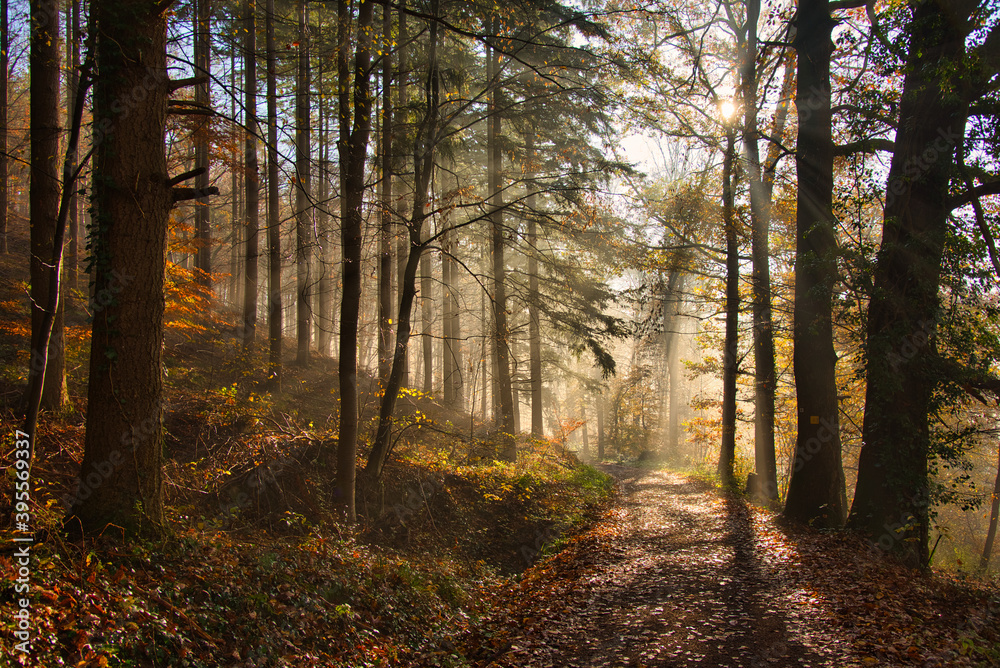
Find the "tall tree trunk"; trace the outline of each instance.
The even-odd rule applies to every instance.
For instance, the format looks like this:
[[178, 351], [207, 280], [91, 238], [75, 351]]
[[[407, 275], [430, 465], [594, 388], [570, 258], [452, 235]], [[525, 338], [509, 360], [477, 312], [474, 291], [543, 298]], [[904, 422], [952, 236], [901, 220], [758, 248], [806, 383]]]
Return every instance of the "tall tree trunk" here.
[[833, 344], [832, 317], [832, 293], [837, 278], [835, 224], [832, 209], [833, 183], [833, 144], [831, 130], [830, 69], [833, 47], [831, 32], [835, 23], [831, 17], [828, 0], [802, 0], [799, 7], [795, 46], [798, 56], [797, 108], [799, 121], [796, 160], [798, 186], [796, 224], [795, 290], [793, 341], [793, 362], [797, 401], [797, 435], [794, 462], [789, 483], [784, 513], [786, 517], [818, 527], [841, 527], [846, 516], [846, 495], [841, 453], [835, 368], [837, 358]]
[[757, 51], [757, 24], [760, 13], [760, 0], [747, 0], [746, 38], [742, 56], [741, 79], [744, 112], [743, 143], [749, 179], [752, 225], [752, 305], [755, 395], [755, 463], [757, 486], [752, 493], [761, 501], [775, 501], [778, 497], [774, 432], [774, 408], [776, 383], [769, 262], [770, 201], [763, 183], [758, 138], [758, 84], [756, 71]]
[[486, 348], [490, 339], [488, 328], [490, 327], [486, 309], [486, 296], [485, 291], [480, 291], [480, 332], [481, 338], [479, 362], [480, 373], [482, 380], [482, 392], [480, 396], [481, 411], [483, 423], [488, 422], [487, 403], [487, 399], [490, 375], [487, 372], [486, 367], [487, 363], [486, 354]]
[[373, 0], [361, 0], [358, 12], [354, 80], [353, 128], [348, 129], [351, 123], [347, 85], [349, 78], [348, 53], [350, 10], [348, 0], [338, 0], [339, 35], [338, 66], [340, 81], [340, 134], [341, 167], [344, 180], [343, 193], [346, 203], [346, 216], [342, 223], [343, 271], [343, 294], [341, 314], [339, 374], [341, 407], [337, 461], [337, 503], [345, 513], [349, 522], [356, 522], [355, 493], [358, 419], [357, 346], [362, 284], [361, 260], [363, 220], [364, 171], [371, 124], [372, 103], [369, 77], [372, 38]]
[[[211, 287], [211, 211], [207, 196], [195, 201], [195, 231], [196, 247], [195, 266], [197, 283], [207, 287]], [[196, 10], [194, 14], [194, 75], [209, 77], [211, 72], [211, 28], [210, 24], [211, 10], [211, 0], [195, 0]], [[210, 162], [209, 157], [210, 131], [209, 116], [194, 116], [199, 120], [195, 132], [195, 169], [204, 170], [195, 178], [195, 187], [203, 191], [208, 189], [210, 182]], [[210, 96], [210, 81], [195, 86], [195, 102], [203, 108], [208, 108], [211, 103]]]
[[[407, 61], [406, 56], [409, 37], [407, 26], [406, 0], [399, 0], [397, 12], [398, 24], [398, 56], [396, 72], [397, 84], [397, 112], [393, 116], [396, 134], [396, 141], [394, 141], [393, 172], [400, 177], [393, 183], [402, 191], [402, 176], [407, 173], [407, 151], [401, 149], [402, 139], [406, 134], [407, 111], [409, 102]], [[397, 292], [396, 305], [400, 303], [403, 290], [402, 282], [409, 253], [410, 238], [407, 231], [403, 230], [398, 236], [396, 249], [397, 271]], [[409, 358], [407, 349], [404, 353], [401, 386], [409, 386]], [[390, 191], [390, 197], [394, 202], [399, 198]]]
[[8, 0], [0, 0], [0, 253], [4, 254], [8, 253], [8, 224], [9, 214], [8, 159], [7, 155], [8, 143], [8, 111], [9, 49], [10, 45], [9, 26]]
[[253, 348], [256, 334], [259, 251], [259, 191], [260, 185], [256, 135], [258, 131], [257, 112], [256, 29], [255, 10], [256, 0], [245, 0], [244, 10], [246, 23], [244, 41], [245, 119], [246, 129], [245, 154], [246, 232], [243, 307], [243, 344], [245, 351], [250, 352]]
[[928, 566], [929, 505], [928, 459], [930, 454], [929, 407], [937, 376], [935, 364], [941, 266], [950, 210], [948, 199], [956, 147], [961, 142], [968, 114], [964, 43], [974, 2], [937, 3], [927, 0], [915, 3], [908, 31], [910, 39], [894, 152], [888, 176], [881, 245], [876, 260], [873, 292], [869, 303], [866, 354], [867, 392], [856, 490], [848, 525], [913, 567]]
[[598, 440], [598, 462], [603, 461], [605, 454], [605, 408], [603, 394], [597, 395], [597, 418]]
[[[465, 411], [465, 403], [464, 380], [466, 376], [463, 350], [464, 346], [461, 321], [462, 319], [457, 287], [459, 278], [458, 264], [453, 256], [449, 254], [444, 260], [450, 266], [451, 286], [450, 314], [451, 356], [453, 364], [454, 409], [461, 411]], [[458, 245], [453, 231], [450, 243], [450, 253], [457, 253]]]
[[297, 350], [296, 364], [307, 367], [310, 360], [311, 333], [312, 323], [311, 284], [313, 279], [311, 270], [313, 237], [311, 193], [311, 150], [310, 143], [311, 125], [310, 90], [311, 86], [310, 65], [310, 31], [308, 23], [308, 8], [305, 0], [298, 0], [299, 46], [296, 88], [296, 263], [297, 285], [296, 316]]
[[677, 447], [677, 399], [676, 394], [678, 369], [676, 369], [678, 356], [679, 340], [678, 325], [680, 317], [681, 292], [684, 282], [684, 275], [681, 270], [683, 259], [679, 254], [670, 268], [662, 306], [663, 338], [664, 344], [663, 359], [665, 370], [665, 378], [668, 388], [661, 406], [661, 417], [660, 421], [664, 452], [667, 457], [677, 458], [679, 454]]
[[282, 322], [283, 310], [282, 306], [281, 263], [282, 258], [279, 211], [280, 204], [278, 178], [276, 61], [274, 0], [266, 0], [266, 48], [268, 133], [267, 158], [268, 206], [267, 223], [268, 255], [268, 309], [269, 345], [268, 386], [280, 389], [282, 374], [282, 343], [283, 329]]
[[[500, 412], [498, 423], [500, 428], [501, 456], [505, 461], [516, 461], [516, 448], [509, 352], [510, 334], [508, 324], [506, 292], [506, 269], [503, 213], [504, 203], [502, 179], [502, 149], [500, 144], [501, 118], [499, 99], [500, 51], [494, 44], [487, 48], [489, 75], [488, 142], [488, 174], [493, 290], [492, 300], [494, 329], [493, 335], [496, 363], [496, 389], [499, 395], [497, 403]], [[493, 17], [491, 35], [498, 36], [500, 21]]]
[[[68, 71], [67, 76], [67, 116], [75, 108], [79, 85], [80, 17], [80, 0], [71, 0], [67, 13], [67, 27], [66, 46]], [[64, 266], [67, 295], [78, 289], [79, 216], [79, 199], [77, 195], [78, 188], [74, 187], [70, 195], [68, 217], [68, 246]], [[78, 153], [75, 149], [71, 157], [70, 169], [75, 170], [77, 166]], [[6, 181], [6, 174], [0, 171], [0, 181]], [[6, 77], [6, 69], [0, 69], [0, 76]], [[5, 20], [0, 29], [6, 32]], [[0, 188], [6, 188], [5, 182]], [[0, 146], [0, 151], [6, 150]], [[2, 84], [6, 87], [6, 81]]]
[[[420, 270], [420, 294], [422, 369], [422, 391], [429, 394], [433, 392], [434, 379], [433, 374], [433, 300], [432, 296], [433, 282], [430, 254], [424, 253], [421, 255]], [[428, 233], [425, 231], [421, 242], [425, 241]]]
[[538, 246], [537, 223], [534, 215], [536, 196], [536, 188], [534, 182], [534, 167], [535, 155], [533, 131], [528, 131], [526, 138], [526, 186], [527, 190], [526, 205], [528, 212], [527, 230], [528, 256], [527, 266], [528, 276], [529, 360], [531, 415], [531, 436], [540, 439], [544, 434], [542, 398], [542, 371], [539, 309]]
[[[230, 172], [230, 208], [230, 272], [228, 290], [228, 299], [230, 306], [235, 308], [240, 304], [238, 295], [241, 258], [240, 248], [243, 240], [243, 229], [245, 225], [245, 220], [240, 211], [241, 189], [240, 173], [244, 171], [244, 181], [246, 167], [244, 154], [244, 162], [240, 166], [234, 154], [234, 165]], [[236, 51], [234, 47], [230, 55], [230, 87], [232, 91], [230, 98], [230, 116], [235, 127], [238, 121], [237, 102]]]
[[378, 247], [379, 258], [378, 272], [378, 374], [380, 382], [384, 388], [387, 382], [392, 362], [391, 342], [392, 334], [392, 282], [393, 264], [392, 259], [391, 212], [393, 152], [392, 125], [393, 112], [391, 98], [392, 64], [391, 55], [392, 31], [390, 6], [382, 5], [382, 38], [384, 42], [382, 60], [381, 104], [380, 154], [381, 178], [378, 185], [378, 197], [380, 204], [380, 213]]
[[[380, 405], [379, 420], [373, 447], [365, 468], [366, 479], [373, 480], [380, 475], [390, 450], [390, 440], [393, 414], [401, 385], [407, 345], [410, 337], [412, 312], [416, 293], [416, 278], [419, 265], [426, 246], [422, 241], [422, 229], [427, 220], [428, 190], [434, 167], [434, 150], [436, 145], [439, 101], [439, 78], [437, 58], [438, 22], [431, 20], [429, 30], [428, 67], [429, 71], [425, 91], [427, 110], [426, 115], [418, 131], [414, 146], [414, 198], [410, 221], [407, 226], [411, 241], [407, 264], [399, 282], [401, 293], [392, 366]], [[431, 4], [431, 15], [437, 17], [439, 2], [434, 0]]]
[[[168, 216], [173, 199], [167, 173], [164, 145], [168, 88], [165, 53], [166, 22], [153, 3], [135, 0], [98, 0], [90, 6], [97, 29], [97, 77], [93, 97], [95, 137], [93, 205], [95, 212], [90, 239], [96, 294], [88, 386], [88, 406], [84, 456], [68, 527], [94, 533], [122, 529], [127, 533], [160, 533], [162, 522], [163, 397], [161, 360], [163, 337], [164, 281]], [[118, 113], [121, 99], [137, 100], [131, 114]], [[133, 93], [145, 90], [141, 102]]]
[[442, 319], [442, 355], [441, 362], [444, 404], [452, 408], [456, 404], [455, 381], [459, 369], [456, 369], [454, 352], [457, 347], [457, 342], [452, 331], [453, 321], [452, 265], [450, 256], [452, 232], [446, 227], [441, 238], [441, 244], [444, 250], [442, 254], [442, 272], [441, 295]]
[[739, 250], [734, 208], [734, 159], [735, 129], [728, 125], [723, 170], [723, 218], [726, 240], [726, 293], [725, 308], [726, 314], [723, 375], [722, 436], [718, 472], [723, 485], [733, 485], [735, 477], [734, 473], [736, 422], [736, 397], [738, 365], [739, 272]]
[[58, 171], [59, 141], [62, 130], [59, 117], [59, 79], [60, 65], [58, 9], [47, 0], [31, 0], [31, 29], [29, 58], [30, 72], [30, 245], [31, 319], [32, 329], [30, 362], [33, 367], [43, 365], [42, 357], [46, 356], [41, 401], [41, 409], [60, 410], [68, 400], [65, 373], [63, 318], [62, 299], [54, 318], [47, 351], [42, 348], [42, 328], [49, 291], [51, 276], [48, 265], [53, 255], [53, 243], [61, 193]]
[[979, 573], [985, 573], [988, 568], [1000, 518], [1000, 448], [998, 448], [998, 455], [997, 472], [991, 502], [991, 509], [988, 530], [983, 550], [978, 566]]
[[[336, 283], [332, 275], [333, 271], [332, 250], [333, 241], [329, 209], [330, 191], [329, 186], [330, 168], [329, 124], [325, 102], [325, 96], [320, 96], [319, 105], [319, 132], [318, 145], [319, 149], [318, 198], [319, 206], [316, 211], [316, 223], [318, 234], [318, 248], [319, 252], [317, 266], [319, 271], [318, 288], [317, 348], [321, 355], [330, 356], [333, 328], [333, 288]], [[324, 58], [319, 58], [318, 86], [324, 86]], [[323, 33], [324, 27], [321, 19], [319, 33]]]
[[[668, 390], [668, 407], [667, 450], [677, 461], [681, 461], [681, 436], [682, 414], [681, 389], [683, 385], [681, 375], [680, 352], [681, 338], [682, 334], [681, 330], [680, 303], [678, 299], [673, 320], [673, 334], [667, 357], [669, 385]], [[683, 279], [679, 288], [683, 290]]]

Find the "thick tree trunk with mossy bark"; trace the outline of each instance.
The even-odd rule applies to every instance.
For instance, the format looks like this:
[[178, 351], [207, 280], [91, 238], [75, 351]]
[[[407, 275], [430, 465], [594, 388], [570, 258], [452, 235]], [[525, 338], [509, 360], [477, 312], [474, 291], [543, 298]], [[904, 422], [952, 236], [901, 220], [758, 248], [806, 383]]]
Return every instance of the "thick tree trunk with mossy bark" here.
[[[66, 527], [91, 533], [158, 534], [162, 525], [163, 394], [161, 361], [163, 338], [164, 278], [168, 215], [173, 201], [164, 152], [168, 84], [165, 57], [166, 22], [153, 3], [130, 0], [97, 0], [91, 7], [97, 27], [97, 77], [93, 93], [94, 141], [94, 216], [90, 231], [96, 296], [92, 332], [85, 449], [79, 484]], [[136, 89], [146, 93], [129, 114], [119, 113], [121, 99], [134, 99]]]
[[965, 41], [970, 29], [969, 17], [976, 4], [970, 0], [942, 3], [926, 0], [914, 4], [909, 30], [910, 43], [894, 152], [888, 178], [882, 238], [874, 273], [874, 289], [869, 303], [866, 360], [867, 393], [856, 491], [848, 524], [883, 550], [893, 553], [910, 566], [927, 568], [930, 495], [928, 473], [930, 450], [929, 408], [935, 384], [936, 337], [941, 267], [950, 210], [948, 199], [956, 149], [963, 136], [968, 110], [966, 69], [974, 63], [965, 57]]

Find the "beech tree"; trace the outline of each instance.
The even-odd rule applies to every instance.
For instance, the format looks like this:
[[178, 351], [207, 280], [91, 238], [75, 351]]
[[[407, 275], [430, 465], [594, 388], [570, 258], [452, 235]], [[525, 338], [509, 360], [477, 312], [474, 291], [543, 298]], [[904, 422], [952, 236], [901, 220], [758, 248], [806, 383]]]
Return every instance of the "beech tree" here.
[[828, 0], [803, 0], [797, 14], [795, 45], [798, 56], [797, 106], [799, 123], [796, 157], [798, 184], [797, 206], [794, 323], [794, 367], [798, 414], [796, 446], [784, 513], [788, 517], [823, 527], [840, 527], [846, 518], [846, 494], [841, 454], [836, 376], [836, 356], [833, 345], [832, 294], [837, 275], [835, 225], [832, 209], [834, 148], [831, 129], [830, 66], [833, 49], [831, 34], [834, 24]]
[[[963, 140], [971, 102], [986, 92], [988, 82], [1000, 69], [1000, 30], [993, 26], [982, 42], [967, 46], [968, 37], [977, 26], [979, 3], [972, 0], [943, 4], [924, 0], [911, 5], [906, 30], [907, 49], [897, 131], [887, 183], [881, 243], [874, 270], [873, 288], [867, 314], [866, 357], [867, 392], [857, 486], [847, 525], [914, 567], [928, 567], [929, 508], [933, 502], [929, 477], [931, 446], [929, 417], [933, 394], [945, 376], [956, 376], [955, 365], [939, 356], [938, 342], [942, 264], [951, 211], [960, 204], [997, 189], [995, 180], [974, 188], [956, 201], [949, 194], [955, 174], [955, 154]], [[975, 385], [982, 376], [974, 375], [964, 382]]]

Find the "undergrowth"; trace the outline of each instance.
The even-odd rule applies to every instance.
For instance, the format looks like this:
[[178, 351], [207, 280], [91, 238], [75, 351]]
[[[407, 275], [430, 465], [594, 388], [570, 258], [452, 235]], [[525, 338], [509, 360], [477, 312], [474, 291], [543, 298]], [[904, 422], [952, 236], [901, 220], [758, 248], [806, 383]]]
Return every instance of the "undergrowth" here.
[[[457, 646], [511, 579], [555, 550], [594, 515], [611, 493], [611, 478], [578, 462], [557, 441], [522, 440], [517, 463], [494, 462], [496, 448], [482, 424], [459, 430], [469, 417], [440, 405], [433, 397], [412, 391], [400, 399], [399, 439], [378, 485], [358, 491], [359, 524], [350, 527], [338, 519], [332, 503], [333, 473], [326, 464], [335, 445], [338, 413], [335, 361], [318, 357], [307, 371], [288, 365], [282, 388], [268, 388], [252, 370], [266, 368], [264, 349], [244, 358], [223, 318], [181, 306], [178, 298], [168, 305], [165, 426], [166, 528], [161, 542], [125, 540], [110, 526], [101, 537], [71, 542], [60, 537], [60, 527], [82, 458], [86, 378], [82, 362], [69, 382], [74, 411], [45, 418], [39, 425], [31, 507], [36, 537], [31, 553], [31, 653], [13, 653], [17, 568], [11, 548], [0, 552], [0, 650], [18, 665], [57, 666], [465, 666]], [[0, 356], [4, 420], [13, 425], [28, 333], [6, 326]], [[71, 312], [68, 317], [70, 358], [85, 360], [85, 313]], [[11, 518], [13, 481], [9, 474], [0, 478], [0, 516]], [[362, 423], [371, 432], [378, 395], [371, 390], [362, 396]], [[0, 314], [4, 321], [26, 316], [15, 300], [7, 300]], [[2, 450], [9, 455], [13, 448], [10, 434], [3, 434]], [[10, 547], [10, 527], [5, 524], [0, 541]], [[362, 377], [362, 387], [377, 387], [371, 378]]]

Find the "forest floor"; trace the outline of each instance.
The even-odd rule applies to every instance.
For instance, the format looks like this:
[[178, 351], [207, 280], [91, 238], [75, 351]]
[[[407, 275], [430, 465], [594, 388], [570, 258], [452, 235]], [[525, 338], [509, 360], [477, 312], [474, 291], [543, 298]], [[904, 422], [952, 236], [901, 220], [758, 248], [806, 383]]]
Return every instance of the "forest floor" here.
[[775, 514], [713, 489], [708, 483], [669, 472], [605, 465], [621, 483], [622, 495], [606, 516], [557, 555], [530, 570], [480, 631], [469, 656], [479, 667], [607, 667], [700, 666], [725, 667], [808, 666], [1000, 666], [1000, 592], [949, 580], [941, 575], [923, 575], [894, 564], [853, 537], [780, 525]]

